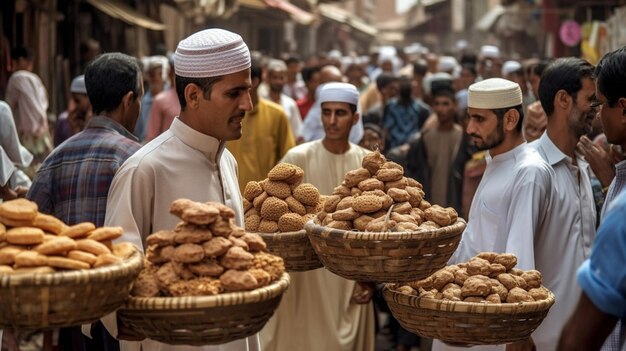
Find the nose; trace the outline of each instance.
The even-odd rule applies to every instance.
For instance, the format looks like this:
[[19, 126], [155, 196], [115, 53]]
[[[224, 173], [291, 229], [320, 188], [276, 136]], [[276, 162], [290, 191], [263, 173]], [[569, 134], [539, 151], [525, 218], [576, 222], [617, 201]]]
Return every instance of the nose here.
[[251, 111], [253, 107], [252, 105], [251, 97], [249, 92], [246, 92], [244, 95], [243, 93], [239, 103], [239, 108], [247, 112]]
[[466, 133], [472, 135], [470, 134], [475, 134], [476, 129], [475, 124], [472, 120], [473, 119], [469, 119], [468, 123], [467, 121]]

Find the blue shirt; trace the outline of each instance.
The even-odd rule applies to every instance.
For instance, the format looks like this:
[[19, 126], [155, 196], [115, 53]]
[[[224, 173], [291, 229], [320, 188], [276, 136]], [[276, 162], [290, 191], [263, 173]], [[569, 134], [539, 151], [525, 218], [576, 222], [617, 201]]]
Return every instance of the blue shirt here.
[[89, 121], [84, 131], [76, 134], [57, 147], [45, 160], [37, 173], [29, 190], [27, 197], [38, 204], [40, 212], [51, 214], [70, 225], [86, 221], [92, 222], [98, 227], [104, 225], [107, 198], [110, 185], [114, 175], [124, 161], [139, 149], [140, 145], [135, 137], [121, 125], [112, 119], [101, 116], [94, 116]]
[[388, 133], [385, 148], [390, 149], [401, 145], [409, 141], [411, 136], [419, 131], [429, 116], [431, 112], [428, 108], [424, 106], [417, 100], [413, 100], [409, 105], [402, 104], [397, 101], [392, 101], [384, 108], [383, 124]]
[[623, 319], [626, 318], [626, 272], [624, 268], [626, 264], [626, 190], [621, 193], [610, 206], [600, 227], [593, 245], [591, 257], [583, 263], [578, 271], [577, 278], [582, 289], [598, 309], [606, 313]]

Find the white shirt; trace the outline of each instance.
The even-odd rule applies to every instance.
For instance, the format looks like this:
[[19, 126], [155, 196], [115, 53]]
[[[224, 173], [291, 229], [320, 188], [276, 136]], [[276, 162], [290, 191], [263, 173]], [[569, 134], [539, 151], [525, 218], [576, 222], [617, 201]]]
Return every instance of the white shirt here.
[[13, 73], [8, 81], [7, 86], [5, 99], [12, 108], [14, 113], [17, 129], [20, 135], [26, 135], [39, 136], [48, 130], [47, 116], [48, 100], [46, 89], [41, 80], [36, 74], [25, 70], [21, 70]]
[[283, 108], [288, 117], [294, 137], [299, 135], [303, 122], [298, 108], [295, 100], [284, 94], [281, 94], [279, 103]]
[[[323, 139], [325, 137], [325, 133], [321, 118], [321, 105], [318, 98], [320, 90], [325, 84], [320, 84], [316, 90], [316, 100], [305, 118], [301, 129], [298, 135], [303, 138], [304, 142], [319, 140]], [[359, 144], [364, 134], [363, 122], [361, 116], [359, 117], [357, 124], [353, 125], [350, 132], [349, 141], [355, 144]], [[357, 112], [360, 113], [359, 107], [357, 103]]]
[[[553, 233], [549, 232], [549, 222], [554, 200], [554, 172], [535, 150], [524, 143], [511, 150], [494, 157], [487, 156], [487, 168], [472, 201], [466, 229], [461, 240], [459, 247], [452, 257], [451, 262], [465, 262], [480, 252], [491, 251], [501, 253], [514, 253], [518, 259], [517, 268], [526, 270], [535, 268], [536, 257], [549, 252], [551, 248], [534, 245], [538, 239]], [[433, 344], [433, 350], [469, 350], [465, 348], [450, 347], [437, 340]], [[470, 350], [504, 350], [505, 345], [474, 346]]]
[[555, 294], [557, 300], [540, 326], [532, 335], [538, 350], [555, 350], [562, 329], [576, 307], [581, 291], [576, 280], [576, 272], [585, 259], [589, 258], [593, 241], [596, 233], [596, 213], [590, 178], [589, 164], [579, 155], [575, 155], [577, 166], [573, 164], [571, 158], [565, 155], [552, 141], [546, 131], [540, 138], [529, 145], [537, 150], [543, 159], [551, 165], [555, 172], [556, 180], [554, 184], [557, 196], [550, 214], [552, 218], [545, 236], [536, 236], [536, 244], [538, 248], [545, 248], [545, 252], [536, 256], [536, 268], [542, 272], [544, 285]]
[[[125, 234], [118, 240], [131, 242], [141, 248], [146, 237], [150, 234], [159, 230], [172, 229], [181, 220], [168, 212], [173, 201], [180, 198], [187, 198], [197, 201], [213, 201], [224, 203], [236, 212], [235, 222], [242, 227], [243, 219], [243, 208], [237, 178], [237, 167], [235, 159], [229, 151], [225, 149], [225, 143], [197, 131], [175, 118], [168, 130], [140, 149], [124, 163], [112, 181], [107, 206], [105, 225], [123, 226]], [[259, 351], [258, 336], [256, 335], [223, 345], [198, 347], [166, 345], [152, 340], [145, 340], [141, 342], [121, 342], [122, 351], [138, 350], [140, 344], [144, 350], [157, 351], [185, 351], [189, 350], [218, 351]], [[105, 324], [113, 336], [117, 335], [117, 326], [105, 319]]]

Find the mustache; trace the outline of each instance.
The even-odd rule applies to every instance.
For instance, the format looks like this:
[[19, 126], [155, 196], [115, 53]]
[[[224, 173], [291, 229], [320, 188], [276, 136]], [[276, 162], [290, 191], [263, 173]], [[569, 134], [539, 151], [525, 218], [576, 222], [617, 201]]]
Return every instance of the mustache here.
[[483, 138], [478, 135], [473, 133], [472, 133], [470, 133], [469, 136], [475, 138], [483, 140], [481, 139]]

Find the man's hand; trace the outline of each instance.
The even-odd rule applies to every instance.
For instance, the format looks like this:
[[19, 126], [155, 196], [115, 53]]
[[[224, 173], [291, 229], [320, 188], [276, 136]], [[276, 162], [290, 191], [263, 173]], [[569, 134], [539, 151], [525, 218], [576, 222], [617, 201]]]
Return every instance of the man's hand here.
[[595, 144], [586, 136], [582, 136], [577, 146], [577, 150], [583, 155], [603, 187], [609, 186], [615, 175], [615, 167], [611, 155], [601, 147]]
[[536, 347], [533, 340], [532, 341], [532, 337], [529, 337], [529, 338], [523, 341], [518, 342], [509, 344], [506, 345], [506, 351], [536, 351]]
[[375, 283], [357, 282], [352, 295], [351, 302], [357, 304], [364, 304], [369, 303], [372, 299], [374, 295], [375, 289]]

